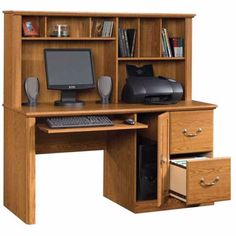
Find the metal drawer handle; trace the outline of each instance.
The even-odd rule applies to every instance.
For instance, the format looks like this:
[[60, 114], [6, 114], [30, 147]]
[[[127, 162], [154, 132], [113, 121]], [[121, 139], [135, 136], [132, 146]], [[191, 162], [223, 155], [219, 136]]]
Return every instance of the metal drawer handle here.
[[202, 132], [202, 128], [198, 128], [195, 133], [193, 132], [188, 132], [188, 130], [186, 129], [183, 130], [183, 134], [187, 137], [194, 137], [198, 135], [198, 134]]
[[203, 187], [210, 187], [215, 185], [220, 179], [220, 178], [218, 175], [213, 181], [208, 183], [204, 181], [206, 180], [204, 178], [203, 176], [200, 180], [200, 185]]

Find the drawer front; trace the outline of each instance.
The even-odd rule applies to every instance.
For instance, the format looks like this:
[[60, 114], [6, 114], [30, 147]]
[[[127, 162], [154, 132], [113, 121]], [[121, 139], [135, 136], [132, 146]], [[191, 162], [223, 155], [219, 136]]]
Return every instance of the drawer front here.
[[172, 112], [170, 120], [171, 127], [170, 132], [170, 150], [171, 154], [186, 153], [200, 152], [207, 151], [211, 151], [213, 148], [213, 111], [191, 111], [189, 112]]
[[206, 160], [191, 160], [187, 162], [186, 190], [187, 194], [186, 193], [187, 199], [187, 204], [196, 204], [205, 203], [224, 200], [230, 200], [231, 195], [230, 186], [230, 158], [210, 158]]

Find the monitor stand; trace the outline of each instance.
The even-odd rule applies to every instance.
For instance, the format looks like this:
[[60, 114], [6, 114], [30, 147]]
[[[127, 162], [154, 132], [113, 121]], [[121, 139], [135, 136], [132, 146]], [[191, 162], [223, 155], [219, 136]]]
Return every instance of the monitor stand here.
[[55, 101], [54, 104], [56, 106], [60, 106], [77, 107], [83, 107], [85, 103], [86, 102], [82, 101], [76, 100], [76, 91], [74, 90], [62, 90], [61, 93], [61, 100]]

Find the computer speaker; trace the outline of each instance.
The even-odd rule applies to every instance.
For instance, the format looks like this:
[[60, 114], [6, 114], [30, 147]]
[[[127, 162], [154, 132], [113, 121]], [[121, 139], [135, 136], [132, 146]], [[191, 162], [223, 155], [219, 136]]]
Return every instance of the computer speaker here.
[[24, 103], [24, 105], [35, 106], [37, 105], [37, 99], [39, 92], [39, 81], [37, 77], [28, 77], [25, 81], [24, 85], [26, 94], [28, 99], [28, 103]]
[[112, 81], [111, 77], [107, 76], [101, 76], [98, 80], [98, 88], [99, 94], [101, 98], [101, 103], [104, 104], [108, 104], [109, 102], [110, 97], [112, 89]]

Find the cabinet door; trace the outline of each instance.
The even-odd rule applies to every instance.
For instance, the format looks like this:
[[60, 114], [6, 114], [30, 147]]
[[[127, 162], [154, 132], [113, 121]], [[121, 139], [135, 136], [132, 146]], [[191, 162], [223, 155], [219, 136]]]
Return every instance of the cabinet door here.
[[168, 199], [169, 193], [169, 113], [167, 112], [158, 116], [158, 130], [157, 128], [158, 146], [157, 144], [158, 151], [157, 172], [158, 177], [157, 186], [157, 193], [158, 191], [157, 198], [157, 202], [158, 206], [160, 206]]

